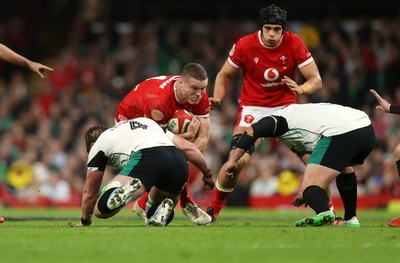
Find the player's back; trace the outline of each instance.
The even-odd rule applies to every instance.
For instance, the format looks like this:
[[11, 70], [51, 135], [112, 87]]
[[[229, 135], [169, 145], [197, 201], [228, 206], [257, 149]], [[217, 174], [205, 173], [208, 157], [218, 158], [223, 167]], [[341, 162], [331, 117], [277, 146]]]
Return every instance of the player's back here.
[[88, 160], [90, 160], [101, 151], [105, 156], [109, 158], [108, 163], [113, 166], [120, 168], [124, 166], [132, 153], [143, 149], [161, 146], [175, 146], [165, 133], [163, 129], [155, 122], [148, 118], [136, 118], [129, 120], [121, 121], [101, 134], [90, 151]]
[[116, 122], [123, 120], [141, 117], [146, 117], [151, 118], [157, 122], [161, 121], [164, 117], [163, 112], [167, 109], [176, 104], [173, 87], [179, 76], [160, 76], [158, 77], [150, 78], [140, 83], [129, 92], [118, 106], [116, 117]]

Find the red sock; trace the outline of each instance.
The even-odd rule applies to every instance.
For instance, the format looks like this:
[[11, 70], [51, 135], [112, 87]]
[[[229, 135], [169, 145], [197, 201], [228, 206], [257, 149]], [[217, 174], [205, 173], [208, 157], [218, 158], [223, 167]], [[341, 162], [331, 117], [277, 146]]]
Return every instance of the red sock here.
[[223, 207], [225, 203], [226, 199], [227, 199], [231, 192], [223, 192], [215, 188], [214, 191], [213, 197], [211, 203], [211, 205], [214, 210], [215, 217], [216, 216], [217, 216]]
[[182, 191], [181, 195], [180, 196], [180, 206], [183, 208], [185, 208], [186, 204], [189, 202], [193, 204], [195, 204], [194, 200], [191, 197], [189, 193], [188, 186], [188, 184], [186, 184]]
[[139, 198], [137, 202], [138, 202], [139, 207], [143, 209], [144, 210], [145, 210], [147, 201], [148, 201], [148, 198], [149, 192], [145, 192], [143, 196]]

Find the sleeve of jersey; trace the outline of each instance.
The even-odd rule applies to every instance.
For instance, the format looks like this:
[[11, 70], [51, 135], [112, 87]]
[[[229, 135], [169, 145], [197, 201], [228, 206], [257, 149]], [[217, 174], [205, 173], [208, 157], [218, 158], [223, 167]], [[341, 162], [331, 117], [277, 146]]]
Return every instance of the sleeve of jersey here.
[[296, 42], [297, 48], [295, 53], [296, 55], [295, 59], [298, 66], [300, 68], [308, 64], [313, 61], [313, 58], [307, 47], [303, 41], [300, 37], [296, 36]]
[[241, 39], [235, 43], [231, 49], [229, 53], [228, 62], [231, 66], [238, 69], [241, 68], [242, 60], [242, 43]]
[[87, 166], [89, 171], [105, 171], [106, 166], [107, 164], [108, 158], [103, 151], [99, 151], [88, 163]]
[[258, 138], [272, 137], [276, 137], [282, 135], [288, 131], [288, 126], [287, 122], [285, 118], [280, 116], [266, 116], [256, 123], [252, 125], [254, 137], [249, 135], [245, 132], [240, 139], [238, 143], [237, 147], [245, 150], [246, 151], [253, 145]]
[[390, 105], [390, 113], [399, 114], [400, 114], [400, 105]]

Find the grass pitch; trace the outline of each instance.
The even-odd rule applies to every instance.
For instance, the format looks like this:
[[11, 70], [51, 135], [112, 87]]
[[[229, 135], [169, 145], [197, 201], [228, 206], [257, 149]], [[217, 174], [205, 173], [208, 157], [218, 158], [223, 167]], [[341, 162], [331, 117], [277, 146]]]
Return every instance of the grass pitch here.
[[95, 218], [91, 227], [73, 228], [69, 225], [78, 222], [81, 211], [73, 209], [54, 209], [28, 210], [0, 209], [0, 215], [7, 220], [0, 225], [0, 263], [33, 262], [114, 262], [122, 263], [127, 262], [200, 262], [204, 263], [219, 262], [247, 262], [333, 262], [337, 263], [350, 262], [390, 262], [397, 261], [400, 245], [400, 228], [389, 228], [386, 223], [388, 219], [400, 215], [382, 210], [369, 210], [361, 211], [357, 214], [361, 224], [359, 229], [333, 227], [297, 228], [293, 226], [294, 222], [302, 217], [314, 215], [311, 209], [294, 209], [278, 211], [239, 209], [224, 209], [215, 225], [204, 227], [195, 226], [179, 210], [169, 226], [164, 228], [146, 227], [143, 222], [127, 209], [123, 210], [115, 218], [104, 220]]

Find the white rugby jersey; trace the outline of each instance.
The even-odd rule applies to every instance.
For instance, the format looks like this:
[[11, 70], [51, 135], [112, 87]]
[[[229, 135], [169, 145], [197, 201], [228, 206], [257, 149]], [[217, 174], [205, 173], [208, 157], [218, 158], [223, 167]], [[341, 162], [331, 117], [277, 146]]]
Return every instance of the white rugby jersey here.
[[346, 133], [350, 131], [365, 127], [371, 124], [371, 122], [368, 116], [365, 112], [352, 108], [340, 105], [327, 103], [310, 103], [306, 104], [293, 104], [283, 108], [271, 114], [272, 115], [284, 117], [287, 121], [289, 130], [277, 139], [295, 150], [301, 152], [305, 151], [310, 152], [314, 149], [317, 142], [322, 136], [329, 137]]
[[88, 169], [92, 171], [103, 170], [106, 165], [100, 160], [104, 160], [104, 156], [107, 157], [107, 164], [117, 168], [123, 168], [128, 161], [132, 153], [136, 152], [142, 149], [160, 146], [174, 146], [170, 138], [165, 133], [163, 129], [154, 121], [148, 118], [136, 118], [129, 120], [121, 121], [101, 134], [91, 149], [88, 156]]

